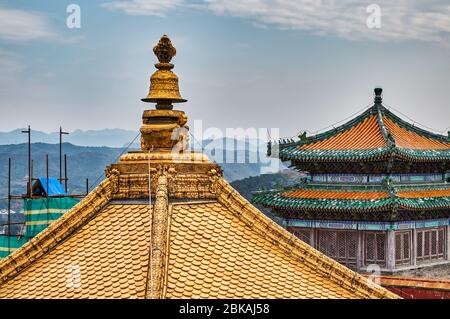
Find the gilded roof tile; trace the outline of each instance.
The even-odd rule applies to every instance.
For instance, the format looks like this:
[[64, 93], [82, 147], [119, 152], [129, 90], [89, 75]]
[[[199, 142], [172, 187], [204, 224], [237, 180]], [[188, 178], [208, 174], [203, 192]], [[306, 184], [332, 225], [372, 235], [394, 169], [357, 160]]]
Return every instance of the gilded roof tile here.
[[[148, 205], [136, 205], [133, 214], [129, 214], [130, 207], [123, 205], [109, 205], [83, 227], [23, 271], [12, 280], [0, 285], [0, 298], [122, 298], [127, 297], [140, 298], [144, 296], [148, 258], [147, 253], [141, 259], [142, 252], [148, 252], [149, 225], [148, 220]], [[142, 229], [144, 236], [140, 236], [136, 233], [123, 234], [125, 228], [132, 223], [138, 229]]]

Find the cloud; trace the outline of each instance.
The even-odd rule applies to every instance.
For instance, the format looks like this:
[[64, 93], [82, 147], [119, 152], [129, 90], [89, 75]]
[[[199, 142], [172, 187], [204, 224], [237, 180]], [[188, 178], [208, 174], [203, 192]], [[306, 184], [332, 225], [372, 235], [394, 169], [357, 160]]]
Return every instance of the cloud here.
[[[335, 36], [352, 40], [367, 39], [384, 41], [415, 40], [434, 42], [448, 45], [450, 41], [450, 7], [445, 0], [433, 0], [425, 3], [419, 0], [409, 0], [393, 1], [389, 0], [367, 1], [343, 0], [336, 1], [332, 0], [243, 0], [205, 0], [209, 9], [219, 15], [225, 15], [244, 18], [252, 20], [255, 24], [263, 26], [273, 26], [284, 29], [299, 30], [310, 34]], [[367, 28], [366, 21], [370, 14], [366, 12], [367, 7], [374, 2], [381, 8], [381, 28]]]
[[[282, 29], [297, 30], [308, 34], [321, 36], [325, 35], [354, 40], [400, 41], [409, 40], [416, 40], [430, 42], [436, 42], [450, 46], [450, 6], [447, 0], [429, 0], [425, 2], [420, 0], [400, 0], [396, 1], [388, 0], [367, 1], [355, 0], [198, 0], [194, 1], [176, 0], [117, 0], [106, 2], [101, 5], [107, 9], [121, 11], [130, 15], [141, 15], [164, 16], [167, 12], [182, 7], [187, 7], [199, 10], [208, 10], [217, 15], [237, 17], [250, 20], [255, 26], [266, 28], [273, 27]], [[371, 3], [379, 6], [381, 10], [381, 28], [368, 28], [366, 22], [370, 14], [366, 10]]]
[[104, 3], [101, 6], [107, 9], [115, 11], [122, 11], [129, 15], [161, 16], [163, 16], [170, 10], [174, 9], [183, 4], [184, 4], [184, 0], [123, 0], [117, 0]]
[[48, 39], [54, 38], [57, 35], [51, 31], [45, 18], [37, 13], [20, 10], [0, 8], [0, 39], [15, 41], [24, 41]]

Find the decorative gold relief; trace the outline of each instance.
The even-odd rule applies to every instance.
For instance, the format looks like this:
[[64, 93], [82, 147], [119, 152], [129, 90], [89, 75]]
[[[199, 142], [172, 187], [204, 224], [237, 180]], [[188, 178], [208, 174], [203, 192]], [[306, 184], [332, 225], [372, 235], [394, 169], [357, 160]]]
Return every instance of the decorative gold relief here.
[[167, 249], [167, 232], [169, 215], [168, 202], [168, 179], [167, 172], [165, 167], [161, 167], [158, 174], [156, 194], [153, 209], [153, 214], [151, 214], [151, 234], [150, 232], [152, 248], [150, 252], [151, 256], [149, 263], [150, 270], [147, 285], [146, 298], [158, 299], [162, 298], [164, 278], [165, 260]]
[[106, 176], [110, 181], [111, 189], [111, 193], [114, 194], [118, 193], [119, 191], [119, 182], [120, 172], [116, 169], [110, 169], [106, 170]]

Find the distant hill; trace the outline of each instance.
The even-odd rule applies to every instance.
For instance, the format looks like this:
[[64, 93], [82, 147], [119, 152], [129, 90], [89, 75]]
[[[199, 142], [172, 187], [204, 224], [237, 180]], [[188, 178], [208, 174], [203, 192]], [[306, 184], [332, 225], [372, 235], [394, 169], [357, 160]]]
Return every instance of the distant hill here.
[[[76, 146], [68, 143], [63, 143], [63, 152], [68, 156], [68, 175], [70, 179], [68, 183], [68, 188], [71, 193], [85, 193], [85, 178], [89, 178], [91, 185], [100, 181], [99, 177], [102, 177], [103, 171], [106, 165], [116, 161], [122, 149], [117, 148]], [[8, 158], [11, 157], [12, 161], [12, 190], [13, 194], [18, 195], [25, 193], [28, 173], [27, 162], [27, 144], [18, 144], [16, 145], [0, 145], [0, 196], [3, 200], [0, 203], [0, 208], [6, 208], [7, 184], [7, 172]], [[32, 143], [32, 157], [34, 161], [34, 177], [45, 177], [46, 173], [45, 164], [45, 156], [49, 153], [49, 173], [50, 177], [59, 177], [59, 144]], [[21, 210], [22, 204], [18, 201], [13, 201], [13, 209], [17, 211]]]
[[302, 179], [306, 176], [293, 170], [285, 169], [280, 172], [276, 173], [268, 174], [263, 174], [256, 176], [249, 177], [231, 182], [231, 185], [244, 197], [251, 202], [253, 192], [266, 190], [279, 189], [290, 186], [300, 183]]
[[[249, 201], [252, 202], [252, 194], [257, 191], [276, 189], [280, 189], [284, 187], [291, 186], [300, 183], [302, 179], [305, 175], [289, 169], [285, 169], [280, 172], [269, 174], [262, 174], [258, 176], [254, 176], [234, 181], [231, 184], [241, 195]], [[282, 219], [275, 215], [268, 209], [260, 205], [255, 205], [258, 209], [278, 223], [282, 224]]]

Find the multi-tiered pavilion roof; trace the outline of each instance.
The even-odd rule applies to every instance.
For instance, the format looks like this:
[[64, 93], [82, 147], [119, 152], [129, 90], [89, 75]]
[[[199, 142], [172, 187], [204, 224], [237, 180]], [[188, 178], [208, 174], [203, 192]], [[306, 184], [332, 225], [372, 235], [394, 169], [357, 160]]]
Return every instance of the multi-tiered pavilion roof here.
[[[328, 219], [343, 218], [342, 213], [352, 219], [390, 220], [399, 218], [399, 215], [389, 213], [400, 211], [403, 215], [417, 218], [427, 211], [428, 217], [438, 218], [447, 214], [450, 207], [450, 184], [446, 182], [446, 172], [450, 170], [450, 137], [429, 132], [403, 120], [383, 106], [381, 97], [382, 89], [375, 89], [375, 103], [363, 113], [344, 124], [326, 132], [308, 137], [304, 135], [297, 141], [291, 141], [270, 145], [270, 152], [277, 150], [281, 160], [288, 161], [299, 170], [306, 171], [312, 175], [324, 177], [317, 183], [312, 182], [281, 191], [259, 193], [255, 195], [255, 201], [281, 211], [302, 211], [303, 216], [315, 211], [325, 213]], [[352, 175], [353, 179], [361, 179], [361, 183], [345, 183], [345, 177], [339, 183], [335, 183], [328, 174]], [[414, 174], [425, 177], [414, 184]]]

